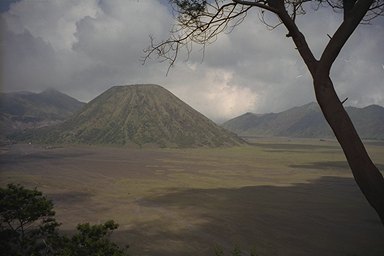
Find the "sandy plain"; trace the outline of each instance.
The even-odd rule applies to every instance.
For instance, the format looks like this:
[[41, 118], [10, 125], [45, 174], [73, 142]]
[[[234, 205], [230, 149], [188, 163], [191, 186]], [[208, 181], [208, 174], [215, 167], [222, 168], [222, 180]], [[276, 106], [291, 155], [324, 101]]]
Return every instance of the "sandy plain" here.
[[[18, 183], [30, 188], [36, 187], [55, 203], [56, 217], [62, 224], [60, 229], [66, 232], [72, 232], [78, 223], [88, 222], [96, 224], [112, 219], [119, 223], [121, 228], [112, 236], [120, 245], [129, 244], [131, 255], [214, 255], [215, 247], [223, 248], [227, 256], [234, 247], [242, 248], [244, 255], [249, 255], [251, 250], [255, 255], [273, 256], [298, 255], [384, 255], [384, 227], [357, 187], [338, 144], [331, 141], [279, 139], [254, 139], [251, 146], [211, 149], [156, 149], [120, 148], [89, 146], [72, 146], [10, 145], [2, 147], [0, 153], [0, 185], [4, 187], [8, 183]], [[384, 142], [366, 142], [368, 151], [380, 169], [384, 170]]]

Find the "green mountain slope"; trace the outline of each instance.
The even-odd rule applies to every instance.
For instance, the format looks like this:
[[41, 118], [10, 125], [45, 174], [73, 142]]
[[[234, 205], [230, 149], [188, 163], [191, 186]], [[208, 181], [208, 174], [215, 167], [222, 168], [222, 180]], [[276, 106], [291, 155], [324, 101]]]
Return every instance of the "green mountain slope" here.
[[[315, 103], [310, 103], [303, 106], [297, 107], [278, 113], [272, 113], [259, 115], [250, 113], [245, 114], [225, 122], [222, 126], [229, 130], [234, 132], [242, 136], [270, 136], [293, 137], [314, 138], [333, 137], [333, 133], [326, 122], [320, 110], [319, 106]], [[372, 105], [364, 108], [345, 107], [355, 125], [360, 136], [365, 139], [384, 139], [384, 108], [376, 105]]]
[[30, 128], [34, 128], [46, 126], [58, 123], [63, 121], [80, 109], [85, 104], [67, 95], [52, 89], [50, 89], [39, 93], [26, 92], [4, 93], [0, 93], [0, 123], [2, 128], [2, 132], [6, 134], [13, 132]]
[[67, 121], [53, 129], [43, 132], [44, 136], [38, 136], [39, 141], [51, 143], [75, 143], [128, 145], [132, 144], [141, 145], [156, 145], [162, 147], [196, 147], [205, 146], [209, 147], [238, 145], [245, 142], [234, 134], [217, 125], [189, 106], [165, 89], [157, 85], [131, 85], [129, 86], [114, 86], [87, 104], [82, 110]]

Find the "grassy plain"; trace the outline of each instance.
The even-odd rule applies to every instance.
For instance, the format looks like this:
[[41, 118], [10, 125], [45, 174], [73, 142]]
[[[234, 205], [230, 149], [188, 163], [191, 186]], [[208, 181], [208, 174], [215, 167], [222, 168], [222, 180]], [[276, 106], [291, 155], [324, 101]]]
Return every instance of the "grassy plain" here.
[[[251, 251], [264, 256], [277, 255], [384, 255], [384, 229], [375, 213], [368, 204], [355, 184], [340, 148], [335, 141], [273, 139], [256, 139], [251, 146], [211, 149], [143, 149], [82, 146], [46, 147], [31, 145], [15, 145], [3, 147], [0, 152], [0, 186], [12, 182], [39, 189], [54, 201], [58, 220], [63, 223], [61, 229], [69, 232], [80, 222], [100, 223], [112, 218], [121, 225], [114, 237], [121, 244], [130, 244], [132, 255], [214, 255], [214, 246], [220, 246], [228, 252], [236, 246], [244, 249], [244, 256]], [[370, 154], [379, 167], [384, 170], [384, 144], [379, 142], [366, 143]]]

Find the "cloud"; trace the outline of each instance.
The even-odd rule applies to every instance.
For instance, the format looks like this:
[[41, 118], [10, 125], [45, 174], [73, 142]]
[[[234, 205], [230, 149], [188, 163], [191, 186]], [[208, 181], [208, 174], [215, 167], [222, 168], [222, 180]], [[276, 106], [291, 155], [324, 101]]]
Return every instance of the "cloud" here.
[[[310, 76], [291, 39], [285, 37], [286, 30], [283, 26], [271, 31], [259, 21], [257, 9], [249, 13], [245, 21], [237, 27], [232, 33], [220, 35], [216, 42], [206, 48], [204, 58], [197, 47], [188, 61], [182, 56], [166, 77], [167, 64], [149, 61], [146, 65], [142, 65], [143, 50], [150, 44], [149, 35], [153, 35], [158, 40], [166, 39], [173, 23], [172, 13], [164, 0], [86, 0], [82, 1], [72, 0], [65, 1], [57, 0], [21, 0], [13, 3], [0, 17], [2, 42], [1, 49], [2, 53], [1, 82], [4, 91], [24, 90], [39, 91], [51, 87], [55, 88], [87, 102], [113, 85], [143, 83], [154, 83], [162, 85], [202, 113], [218, 122], [246, 112], [276, 112], [315, 100]], [[341, 98], [349, 97], [349, 104], [362, 106], [374, 103], [384, 105], [383, 83], [384, 73], [382, 66], [384, 57], [382, 21], [374, 21], [374, 25], [359, 27], [343, 50], [332, 71], [332, 76]], [[324, 47], [340, 21], [341, 16], [324, 7], [314, 14], [298, 17], [298, 22], [315, 54], [319, 56]]]
[[96, 0], [90, 0], [78, 1], [74, 0], [62, 1], [55, 0], [49, 1], [37, 1], [25, 0], [14, 4], [10, 10], [3, 15], [6, 21], [9, 30], [17, 34], [23, 33], [26, 29], [34, 36], [42, 39], [51, 45], [55, 49], [66, 49], [71, 47], [76, 40], [74, 36], [76, 29], [76, 22], [77, 22], [85, 17], [93, 17], [97, 14], [98, 8]]
[[[4, 67], [2, 73], [7, 74], [3, 79], [2, 83], [5, 90], [27, 90], [38, 91], [49, 87], [53, 87], [76, 96], [83, 100], [89, 100], [109, 87], [118, 84], [127, 84], [133, 81], [139, 82], [140, 76], [145, 77], [141, 60], [143, 49], [149, 42], [149, 34], [167, 34], [171, 20], [166, 7], [157, 2], [143, 1], [63, 1], [59, 0], [39, 1], [31, 1], [25, 0], [14, 4], [10, 10], [1, 16], [3, 27], [2, 33], [5, 39], [2, 49], [5, 54], [3, 59]], [[35, 80], [30, 73], [34, 73], [39, 79]], [[145, 22], [149, 17], [153, 17], [152, 22]]]
[[350, 40], [341, 53], [339, 58], [335, 64], [335, 67], [332, 73], [335, 85], [341, 98], [349, 98], [348, 103], [355, 106], [366, 106], [368, 101], [371, 104], [378, 104], [383, 105], [384, 93], [383, 95], [384, 77], [384, 71], [382, 68], [384, 57], [384, 49], [382, 40], [384, 37], [383, 24], [365, 25], [359, 27], [352, 36]]
[[[193, 66], [191, 69], [195, 72], [191, 73], [187, 69], [183, 78], [191, 77], [190, 82], [184, 82], [182, 86], [175, 86], [172, 90], [183, 100], [197, 109], [197, 110], [214, 119], [214, 121], [221, 122], [225, 121], [229, 118], [237, 116], [249, 111], [251, 109], [256, 109], [258, 102], [258, 96], [257, 92], [253, 91], [248, 87], [236, 84], [233, 79], [233, 73], [224, 69], [216, 68], [210, 68], [203, 65], [199, 66]], [[198, 78], [195, 78], [196, 74], [204, 74]]]
[[28, 89], [27, 84], [29, 84], [33, 87], [40, 86], [48, 86], [56, 81], [49, 75], [54, 73], [57, 63], [54, 57], [55, 56], [53, 48], [48, 44], [39, 38], [34, 37], [27, 31], [22, 32], [24, 33], [16, 34], [5, 32], [2, 50], [3, 54], [2, 55], [4, 61], [2, 67], [2, 83], [17, 85], [17, 89]]

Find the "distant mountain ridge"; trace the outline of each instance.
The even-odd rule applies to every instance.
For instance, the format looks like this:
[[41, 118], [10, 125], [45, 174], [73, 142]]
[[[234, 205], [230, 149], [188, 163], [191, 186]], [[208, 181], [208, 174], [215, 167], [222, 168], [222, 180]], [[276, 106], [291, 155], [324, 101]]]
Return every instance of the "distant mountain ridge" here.
[[[241, 115], [226, 122], [221, 126], [241, 136], [267, 136], [290, 137], [315, 138], [328, 138], [334, 136], [321, 111], [317, 103], [310, 103], [299, 107], [295, 107], [279, 113], [258, 114], [248, 113]], [[377, 105], [371, 105], [363, 108], [345, 107], [352, 120], [360, 136], [365, 139], [384, 139], [384, 108]]]
[[69, 143], [115, 145], [155, 145], [161, 147], [199, 147], [203, 146], [210, 147], [239, 145], [245, 143], [241, 138], [217, 125], [159, 85], [131, 85], [127, 86], [115, 86], [106, 91], [84, 106], [81, 111], [62, 124], [52, 128], [37, 132], [32, 136], [25, 133], [24, 138], [47, 143]]
[[46, 126], [61, 122], [65, 120], [86, 104], [51, 88], [40, 93], [24, 92], [0, 93], [0, 122], [3, 133], [10, 133], [15, 131]]

